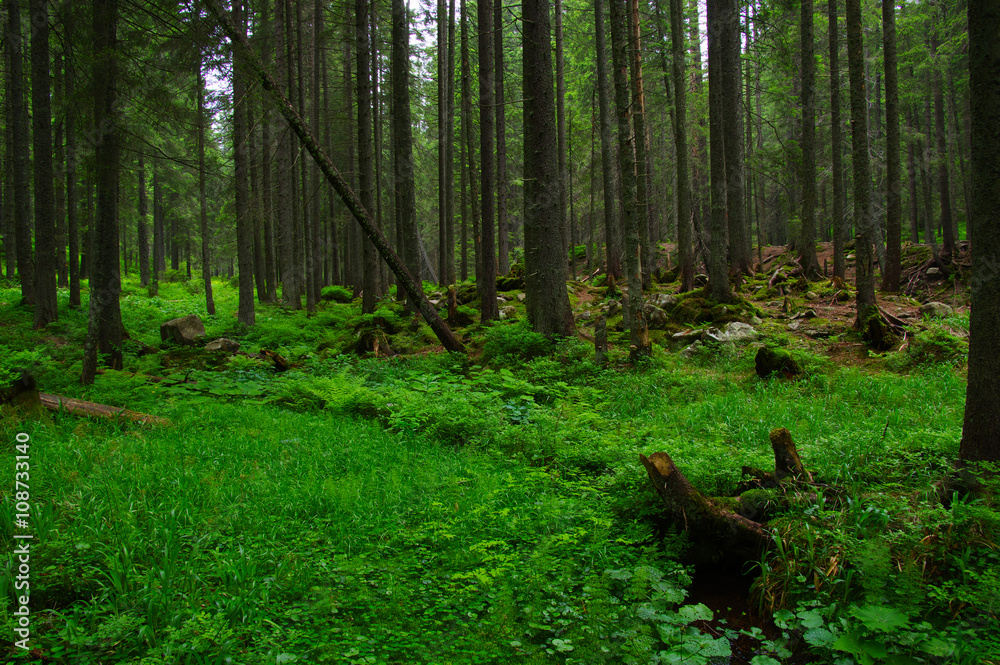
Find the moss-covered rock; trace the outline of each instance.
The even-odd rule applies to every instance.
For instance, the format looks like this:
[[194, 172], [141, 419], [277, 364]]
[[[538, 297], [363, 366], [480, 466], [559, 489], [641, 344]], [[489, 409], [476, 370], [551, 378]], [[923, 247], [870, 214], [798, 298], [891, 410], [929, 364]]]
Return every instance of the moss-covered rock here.
[[761, 378], [767, 378], [777, 373], [786, 378], [792, 378], [803, 373], [801, 366], [788, 352], [770, 347], [762, 347], [758, 352], [755, 358], [755, 367], [757, 375]]

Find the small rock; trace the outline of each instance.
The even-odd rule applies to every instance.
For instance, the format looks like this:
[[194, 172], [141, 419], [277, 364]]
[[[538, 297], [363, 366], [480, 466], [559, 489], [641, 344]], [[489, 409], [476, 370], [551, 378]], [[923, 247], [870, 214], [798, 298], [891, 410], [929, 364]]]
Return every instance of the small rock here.
[[658, 330], [666, 327], [669, 320], [666, 312], [659, 307], [651, 303], [647, 302], [643, 307], [643, 313], [646, 319], [648, 328]]
[[769, 301], [767, 304], [768, 307], [777, 307], [781, 306], [782, 303], [779, 301]]
[[749, 342], [758, 338], [759, 334], [752, 326], [741, 322], [732, 322], [725, 325], [722, 330], [720, 337], [721, 341], [737, 343]]
[[812, 309], [808, 309], [803, 312], [796, 314], [792, 316], [792, 320], [800, 319], [804, 319], [817, 318], [816, 312]]
[[797, 321], [790, 322], [787, 326], [789, 330], [796, 331], [801, 327], [801, 322]]
[[931, 267], [926, 270], [926, 277], [938, 276], [942, 275], [941, 274], [941, 270], [936, 267]]
[[664, 309], [675, 306], [679, 301], [674, 295], [658, 293], [650, 296], [647, 302], [661, 309]]
[[920, 307], [920, 314], [935, 318], [941, 318], [953, 315], [954, 311], [952, 307], [946, 304], [939, 302], [929, 302]]
[[589, 311], [582, 311], [576, 318], [581, 321], [585, 321], [591, 319], [592, 315], [593, 314]]
[[520, 302], [524, 302], [526, 298], [526, 294], [522, 292], [517, 294], [517, 300]]
[[759, 326], [763, 324], [763, 322], [760, 318], [755, 315], [752, 315], [749, 320], [749, 324], [752, 326]]
[[701, 342], [695, 342], [681, 351], [680, 354], [682, 357], [689, 358], [693, 356], [702, 345]]
[[207, 351], [220, 351], [228, 353], [236, 353], [240, 348], [240, 344], [227, 338], [219, 338], [206, 344], [205, 349]]
[[497, 298], [498, 303], [500, 303], [507, 302], [507, 298], [501, 295], [498, 295]]
[[812, 291], [808, 291], [805, 295], [805, 299], [807, 300], [814, 301], [819, 299], [819, 295]]
[[198, 339], [205, 336], [205, 330], [202, 320], [196, 315], [188, 315], [188, 316], [170, 320], [162, 324], [160, 329], [161, 337], [161, 341], [173, 341], [179, 344], [186, 345], [192, 345], [196, 344]]
[[846, 260], [855, 260], [856, 256], [854, 254], [850, 254], [846, 256]]
[[515, 319], [517, 312], [517, 308], [513, 306], [507, 306], [500, 309], [499, 316], [501, 320]]

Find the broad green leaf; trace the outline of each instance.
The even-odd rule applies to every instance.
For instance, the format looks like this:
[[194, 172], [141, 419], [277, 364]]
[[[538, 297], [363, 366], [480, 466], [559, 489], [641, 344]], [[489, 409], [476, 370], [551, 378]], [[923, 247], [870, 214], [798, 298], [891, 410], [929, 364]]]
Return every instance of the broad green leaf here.
[[893, 608], [875, 605], [866, 605], [861, 607], [855, 607], [851, 608], [851, 614], [860, 620], [866, 628], [884, 633], [893, 631], [897, 629], [906, 627], [909, 623], [909, 616]]

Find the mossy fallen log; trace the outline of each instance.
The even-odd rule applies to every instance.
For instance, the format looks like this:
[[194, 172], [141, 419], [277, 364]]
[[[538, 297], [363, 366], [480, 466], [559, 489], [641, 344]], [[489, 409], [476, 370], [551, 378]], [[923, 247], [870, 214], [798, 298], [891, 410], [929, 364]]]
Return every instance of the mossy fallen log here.
[[663, 503], [667, 516], [685, 531], [703, 554], [710, 557], [735, 556], [754, 558], [771, 542], [771, 536], [762, 524], [746, 518], [728, 509], [699, 492], [681, 472], [667, 453], [658, 451], [647, 457], [640, 454], [640, 460]]
[[64, 410], [69, 413], [75, 415], [93, 416], [107, 418], [118, 418], [140, 423], [163, 426], [171, 426], [171, 421], [166, 418], [129, 410], [122, 407], [117, 407], [45, 393], [38, 394], [42, 406], [53, 411]]

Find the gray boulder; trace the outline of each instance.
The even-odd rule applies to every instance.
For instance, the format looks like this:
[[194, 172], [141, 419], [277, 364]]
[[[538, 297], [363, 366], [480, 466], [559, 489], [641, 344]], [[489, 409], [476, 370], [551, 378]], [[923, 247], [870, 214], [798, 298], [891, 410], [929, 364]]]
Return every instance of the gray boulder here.
[[649, 329], [663, 329], [667, 326], [669, 319], [667, 313], [659, 307], [651, 303], [647, 302], [643, 307], [643, 311]]
[[939, 302], [928, 302], [920, 307], [920, 314], [935, 318], [941, 318], [953, 315], [954, 311], [952, 307], [946, 304]]
[[206, 344], [205, 349], [207, 351], [219, 351], [229, 353], [236, 353], [240, 348], [240, 344], [227, 338], [219, 338]]
[[516, 318], [517, 310], [516, 306], [506, 306], [499, 309], [499, 316], [501, 320], [512, 320]]
[[205, 330], [202, 320], [196, 315], [189, 315], [184, 317], [173, 319], [162, 324], [160, 329], [161, 341], [172, 341], [184, 345], [194, 345], [198, 343], [199, 339], [205, 337]]
[[674, 296], [669, 294], [657, 293], [658, 294], [653, 294], [648, 298], [647, 303], [652, 305], [661, 309], [666, 309], [677, 305], [678, 299]]
[[752, 326], [746, 323], [738, 322], [731, 322], [724, 326], [719, 337], [720, 341], [738, 343], [744, 343], [754, 341], [761, 335]]

